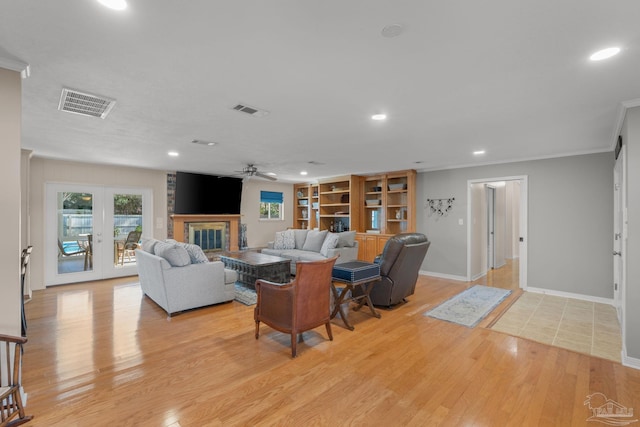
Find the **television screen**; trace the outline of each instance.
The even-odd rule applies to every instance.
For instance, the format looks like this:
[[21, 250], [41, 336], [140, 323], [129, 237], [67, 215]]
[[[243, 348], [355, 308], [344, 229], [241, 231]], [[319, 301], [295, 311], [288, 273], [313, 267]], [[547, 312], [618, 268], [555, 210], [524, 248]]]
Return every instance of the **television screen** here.
[[222, 177], [217, 176], [182, 172], [176, 172], [176, 179], [175, 202], [175, 214], [240, 214], [241, 199], [242, 193], [242, 178]]

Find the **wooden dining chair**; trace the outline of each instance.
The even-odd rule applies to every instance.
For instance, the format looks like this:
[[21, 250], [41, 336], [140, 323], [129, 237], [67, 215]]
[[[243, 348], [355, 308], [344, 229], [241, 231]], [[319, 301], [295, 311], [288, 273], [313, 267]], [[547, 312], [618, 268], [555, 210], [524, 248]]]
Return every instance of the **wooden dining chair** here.
[[23, 344], [27, 342], [27, 337], [17, 337], [0, 334], [0, 427], [12, 427], [20, 425], [30, 421], [33, 417], [26, 414], [22, 402], [20, 380], [20, 373], [22, 350]]
[[296, 275], [294, 280], [286, 284], [280, 284], [260, 279], [256, 281], [255, 285], [257, 293], [257, 304], [254, 311], [255, 329], [255, 339], [259, 338], [260, 321], [277, 330], [291, 335], [291, 347], [292, 357], [296, 357], [298, 334], [324, 324], [330, 340], [333, 340], [330, 321], [330, 302], [332, 270], [338, 256], [328, 259], [307, 262], [299, 261], [296, 265]]

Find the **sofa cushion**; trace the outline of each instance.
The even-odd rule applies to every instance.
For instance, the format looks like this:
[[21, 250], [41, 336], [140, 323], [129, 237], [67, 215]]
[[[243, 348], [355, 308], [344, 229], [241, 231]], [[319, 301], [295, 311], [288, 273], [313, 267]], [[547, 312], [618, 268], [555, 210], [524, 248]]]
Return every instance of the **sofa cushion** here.
[[177, 243], [186, 249], [189, 255], [191, 264], [204, 263], [209, 262], [208, 258], [200, 246], [194, 244], [184, 243]]
[[338, 235], [334, 233], [328, 233], [325, 238], [320, 250], [320, 254], [324, 256], [324, 257], [328, 257], [328, 250], [336, 248], [340, 239]]
[[294, 230], [288, 230], [283, 231], [279, 232], [276, 232], [274, 243], [274, 249], [295, 249], [295, 239]]
[[154, 248], [156, 255], [165, 259], [171, 266], [176, 267], [182, 267], [191, 264], [191, 259], [186, 249], [178, 244], [169, 243], [163, 242], [158, 242]]
[[156, 239], [151, 239], [143, 238], [141, 244], [142, 251], [143, 250], [151, 254], [155, 254], [154, 249], [155, 245], [160, 241]]
[[326, 236], [328, 232], [327, 230], [320, 231], [314, 230], [310, 230], [307, 235], [303, 248], [303, 250], [307, 251], [320, 252], [323, 243]]
[[308, 230], [304, 229], [294, 229], [295, 245], [295, 249], [303, 249], [304, 245], [308, 232]]
[[343, 232], [337, 233], [339, 240], [337, 247], [353, 247], [355, 244], [356, 231], [345, 231], [347, 232]]

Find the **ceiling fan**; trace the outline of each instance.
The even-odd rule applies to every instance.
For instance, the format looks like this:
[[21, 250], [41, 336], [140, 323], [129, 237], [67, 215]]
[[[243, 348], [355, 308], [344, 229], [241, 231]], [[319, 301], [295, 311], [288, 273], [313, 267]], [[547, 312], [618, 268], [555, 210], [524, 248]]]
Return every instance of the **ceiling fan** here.
[[236, 171], [240, 176], [244, 176], [246, 180], [254, 176], [265, 179], [273, 181], [277, 181], [277, 178], [269, 174], [263, 173], [259, 171], [257, 167], [253, 164], [248, 164], [240, 171]]

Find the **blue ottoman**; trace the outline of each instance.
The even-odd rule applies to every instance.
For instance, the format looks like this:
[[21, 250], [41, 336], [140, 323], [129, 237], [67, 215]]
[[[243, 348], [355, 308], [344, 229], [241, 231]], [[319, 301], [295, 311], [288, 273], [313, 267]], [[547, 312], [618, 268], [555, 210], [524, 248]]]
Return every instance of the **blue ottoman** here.
[[[370, 299], [369, 295], [375, 283], [381, 279], [380, 272], [380, 265], [362, 261], [352, 261], [344, 263], [335, 265], [332, 271], [332, 290], [335, 300], [335, 305], [330, 318], [334, 318], [339, 312], [343, 321], [348, 329], [353, 330], [354, 328], [348, 321], [347, 317], [342, 308], [342, 303], [348, 294], [357, 286], [362, 286], [362, 294], [350, 299], [358, 303], [354, 310], [355, 311], [359, 310], [366, 302], [373, 316], [380, 318], [381, 316], [375, 309]], [[346, 285], [340, 288], [340, 292], [335, 285], [335, 281]]]

